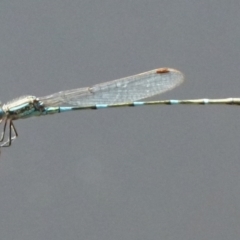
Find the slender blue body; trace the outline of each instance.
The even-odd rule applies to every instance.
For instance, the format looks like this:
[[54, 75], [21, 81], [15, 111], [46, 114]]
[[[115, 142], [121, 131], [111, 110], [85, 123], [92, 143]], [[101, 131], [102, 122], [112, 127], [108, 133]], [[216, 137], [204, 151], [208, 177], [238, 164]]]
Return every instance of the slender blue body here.
[[[47, 96], [38, 98], [34, 96], [23, 96], [6, 103], [0, 107], [0, 122], [4, 121], [3, 131], [0, 140], [0, 142], [3, 142], [0, 147], [7, 147], [11, 145], [12, 140], [16, 138], [18, 134], [12, 120], [22, 119], [34, 116], [38, 116], [78, 110], [95, 109], [100, 109], [116, 107], [131, 107], [147, 105], [162, 105], [191, 104], [195, 105], [216, 104], [240, 105], [240, 98], [213, 99], [171, 100], [148, 101], [142, 102], [136, 100], [138, 100], [156, 95], [172, 89], [182, 83], [184, 78], [182, 73], [174, 69], [168, 68], [160, 68], [151, 71], [124, 78], [99, 84], [90, 87], [74, 89], [60, 92]], [[8, 140], [4, 141], [7, 123], [9, 127], [9, 133]]]

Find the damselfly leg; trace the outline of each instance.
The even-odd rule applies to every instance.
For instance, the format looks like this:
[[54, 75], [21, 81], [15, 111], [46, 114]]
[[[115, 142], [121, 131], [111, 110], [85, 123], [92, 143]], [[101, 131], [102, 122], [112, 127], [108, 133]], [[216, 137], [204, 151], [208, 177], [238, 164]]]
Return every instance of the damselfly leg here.
[[[1, 147], [7, 147], [11, 146], [12, 141], [17, 137], [18, 137], [18, 134], [16, 129], [13, 123], [12, 119], [10, 119], [6, 118], [4, 122], [3, 131], [2, 130], [0, 142], [3, 142], [0, 146]], [[7, 125], [9, 126], [8, 132], [9, 136], [8, 135], [8, 140], [4, 142], [2, 141], [4, 141], [6, 133]]]

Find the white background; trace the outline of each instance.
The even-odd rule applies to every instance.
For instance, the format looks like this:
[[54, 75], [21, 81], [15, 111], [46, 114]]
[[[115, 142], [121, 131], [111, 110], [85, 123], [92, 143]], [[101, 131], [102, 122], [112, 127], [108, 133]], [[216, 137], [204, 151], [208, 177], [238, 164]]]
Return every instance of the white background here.
[[[76, 239], [97, 240], [116, 240], [120, 239], [143, 240], [159, 239], [170, 240], [204, 240], [231, 240], [240, 238], [240, 112], [238, 106], [146, 106], [146, 107], [75, 112], [15, 121], [19, 136], [10, 148], [3, 148], [0, 159], [0, 239], [37, 240], [47, 239], [56, 240]], [[193, 1], [189, 0], [120, 0], [82, 0], [58, 1], [2, 0], [0, 6], [0, 98], [4, 102], [26, 94], [41, 96], [68, 89], [82, 87], [131, 75], [161, 67], [171, 67], [181, 70], [187, 78], [182, 86], [153, 99], [240, 97], [240, 2], [236, 0]]]

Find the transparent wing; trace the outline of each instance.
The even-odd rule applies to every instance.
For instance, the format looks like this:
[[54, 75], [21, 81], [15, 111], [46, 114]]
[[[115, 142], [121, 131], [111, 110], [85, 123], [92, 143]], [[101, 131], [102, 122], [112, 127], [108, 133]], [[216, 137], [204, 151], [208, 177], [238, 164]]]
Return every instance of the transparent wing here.
[[116, 80], [95, 85], [91, 87], [73, 89], [71, 90], [63, 91], [47, 96], [39, 98], [45, 106], [61, 106], [65, 105], [76, 106], [86, 106], [98, 104], [112, 104], [117, 103], [130, 102], [153, 96], [164, 92], [170, 90], [178, 85], [183, 82], [184, 77], [182, 73], [174, 69], [168, 68], [160, 68], [154, 70]]

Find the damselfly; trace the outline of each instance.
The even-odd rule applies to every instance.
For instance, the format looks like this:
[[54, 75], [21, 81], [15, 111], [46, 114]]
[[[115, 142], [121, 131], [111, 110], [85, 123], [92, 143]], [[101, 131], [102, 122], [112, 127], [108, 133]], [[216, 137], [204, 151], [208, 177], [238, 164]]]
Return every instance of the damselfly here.
[[[158, 68], [150, 71], [116, 80], [95, 85], [91, 87], [80, 88], [59, 92], [45, 97], [25, 96], [20, 97], [0, 106], [0, 122], [4, 121], [3, 129], [0, 141], [2, 143], [0, 147], [9, 147], [18, 134], [13, 122], [14, 120], [26, 118], [34, 116], [39, 116], [76, 110], [97, 109], [119, 107], [151, 105], [159, 105], [164, 104], [168, 105], [177, 104], [221, 104], [240, 105], [240, 98], [210, 99], [169, 100], [149, 101], [141, 102], [136, 100], [147, 98], [164, 92], [174, 88], [183, 82], [184, 78], [183, 74], [177, 70], [169, 68]], [[6, 131], [8, 127], [8, 140], [5, 139]]]

